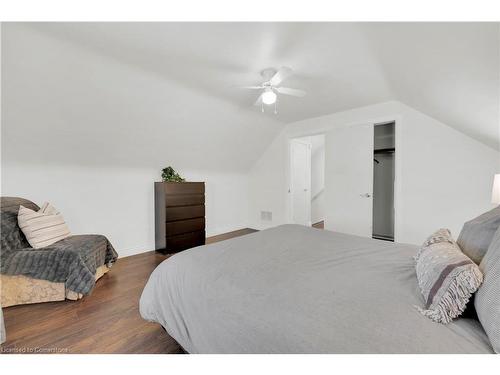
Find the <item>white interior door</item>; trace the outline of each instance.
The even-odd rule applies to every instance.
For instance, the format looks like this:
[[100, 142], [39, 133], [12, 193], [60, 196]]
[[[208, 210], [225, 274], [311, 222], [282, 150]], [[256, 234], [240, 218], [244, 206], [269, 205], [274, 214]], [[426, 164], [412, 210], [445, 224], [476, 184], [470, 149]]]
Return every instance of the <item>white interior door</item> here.
[[295, 139], [290, 141], [291, 171], [290, 175], [291, 177], [290, 191], [291, 195], [291, 203], [292, 223], [310, 226], [311, 224], [311, 147], [310, 143]]
[[335, 129], [327, 133], [325, 142], [325, 187], [326, 199], [325, 228], [334, 231], [368, 237], [372, 237], [373, 185], [373, 165], [374, 133], [373, 125], [359, 125]]

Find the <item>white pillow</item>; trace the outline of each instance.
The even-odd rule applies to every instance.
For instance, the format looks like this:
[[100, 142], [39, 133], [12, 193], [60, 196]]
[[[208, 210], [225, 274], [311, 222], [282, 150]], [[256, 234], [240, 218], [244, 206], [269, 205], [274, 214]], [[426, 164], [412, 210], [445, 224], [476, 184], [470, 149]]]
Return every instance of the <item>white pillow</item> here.
[[47, 202], [45, 202], [38, 212], [27, 208], [21, 205], [18, 214], [18, 224], [30, 245], [34, 248], [42, 248], [50, 245], [71, 235], [71, 234], [62, 216], [55, 207], [54, 207]]

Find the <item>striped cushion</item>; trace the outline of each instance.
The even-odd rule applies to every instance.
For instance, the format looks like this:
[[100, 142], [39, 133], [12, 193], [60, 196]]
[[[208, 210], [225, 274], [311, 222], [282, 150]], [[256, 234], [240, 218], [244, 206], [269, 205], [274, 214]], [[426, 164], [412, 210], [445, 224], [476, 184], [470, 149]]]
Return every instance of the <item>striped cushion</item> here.
[[38, 212], [27, 208], [21, 205], [18, 214], [18, 224], [30, 245], [34, 248], [42, 248], [50, 245], [71, 235], [71, 234], [61, 214], [52, 206], [48, 203], [44, 203]]
[[444, 241], [431, 244], [422, 248], [417, 259], [416, 268], [418, 283], [425, 301], [425, 308], [417, 308], [424, 315], [437, 322], [446, 324], [463, 313], [470, 298], [482, 283], [483, 276], [478, 266], [462, 252], [455, 242]]
[[475, 306], [478, 317], [485, 331], [489, 338], [495, 352], [500, 354], [500, 227], [496, 232], [486, 254], [481, 262], [480, 267], [484, 274], [484, 282], [475, 295]]

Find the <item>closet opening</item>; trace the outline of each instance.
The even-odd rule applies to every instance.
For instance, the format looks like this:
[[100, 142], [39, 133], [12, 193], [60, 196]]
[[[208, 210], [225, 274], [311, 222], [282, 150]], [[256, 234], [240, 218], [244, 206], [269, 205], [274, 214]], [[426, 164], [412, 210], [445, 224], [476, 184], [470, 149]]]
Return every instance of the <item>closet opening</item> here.
[[379, 240], [394, 241], [394, 193], [395, 171], [395, 122], [375, 124], [374, 129], [373, 175], [373, 224], [372, 237]]

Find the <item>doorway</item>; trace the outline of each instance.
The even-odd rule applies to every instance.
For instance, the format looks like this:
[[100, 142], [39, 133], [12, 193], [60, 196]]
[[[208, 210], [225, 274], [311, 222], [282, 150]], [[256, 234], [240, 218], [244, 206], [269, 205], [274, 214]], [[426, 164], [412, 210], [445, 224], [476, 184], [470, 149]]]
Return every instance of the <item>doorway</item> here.
[[397, 217], [398, 196], [400, 189], [398, 185], [398, 173], [400, 173], [400, 157], [397, 153], [398, 141], [398, 119], [381, 122], [365, 122], [333, 127], [325, 136], [325, 204], [325, 229], [337, 232], [366, 237], [394, 241], [398, 241]]
[[307, 226], [322, 227], [324, 222], [325, 210], [324, 198], [325, 182], [325, 135], [314, 135], [305, 137], [295, 138], [290, 140], [290, 183], [289, 187], [291, 211], [290, 222]]
[[395, 170], [395, 122], [390, 123], [378, 124], [374, 126], [373, 177], [373, 209], [372, 213], [373, 217], [373, 229], [372, 238], [389, 241], [394, 241], [394, 192]]

